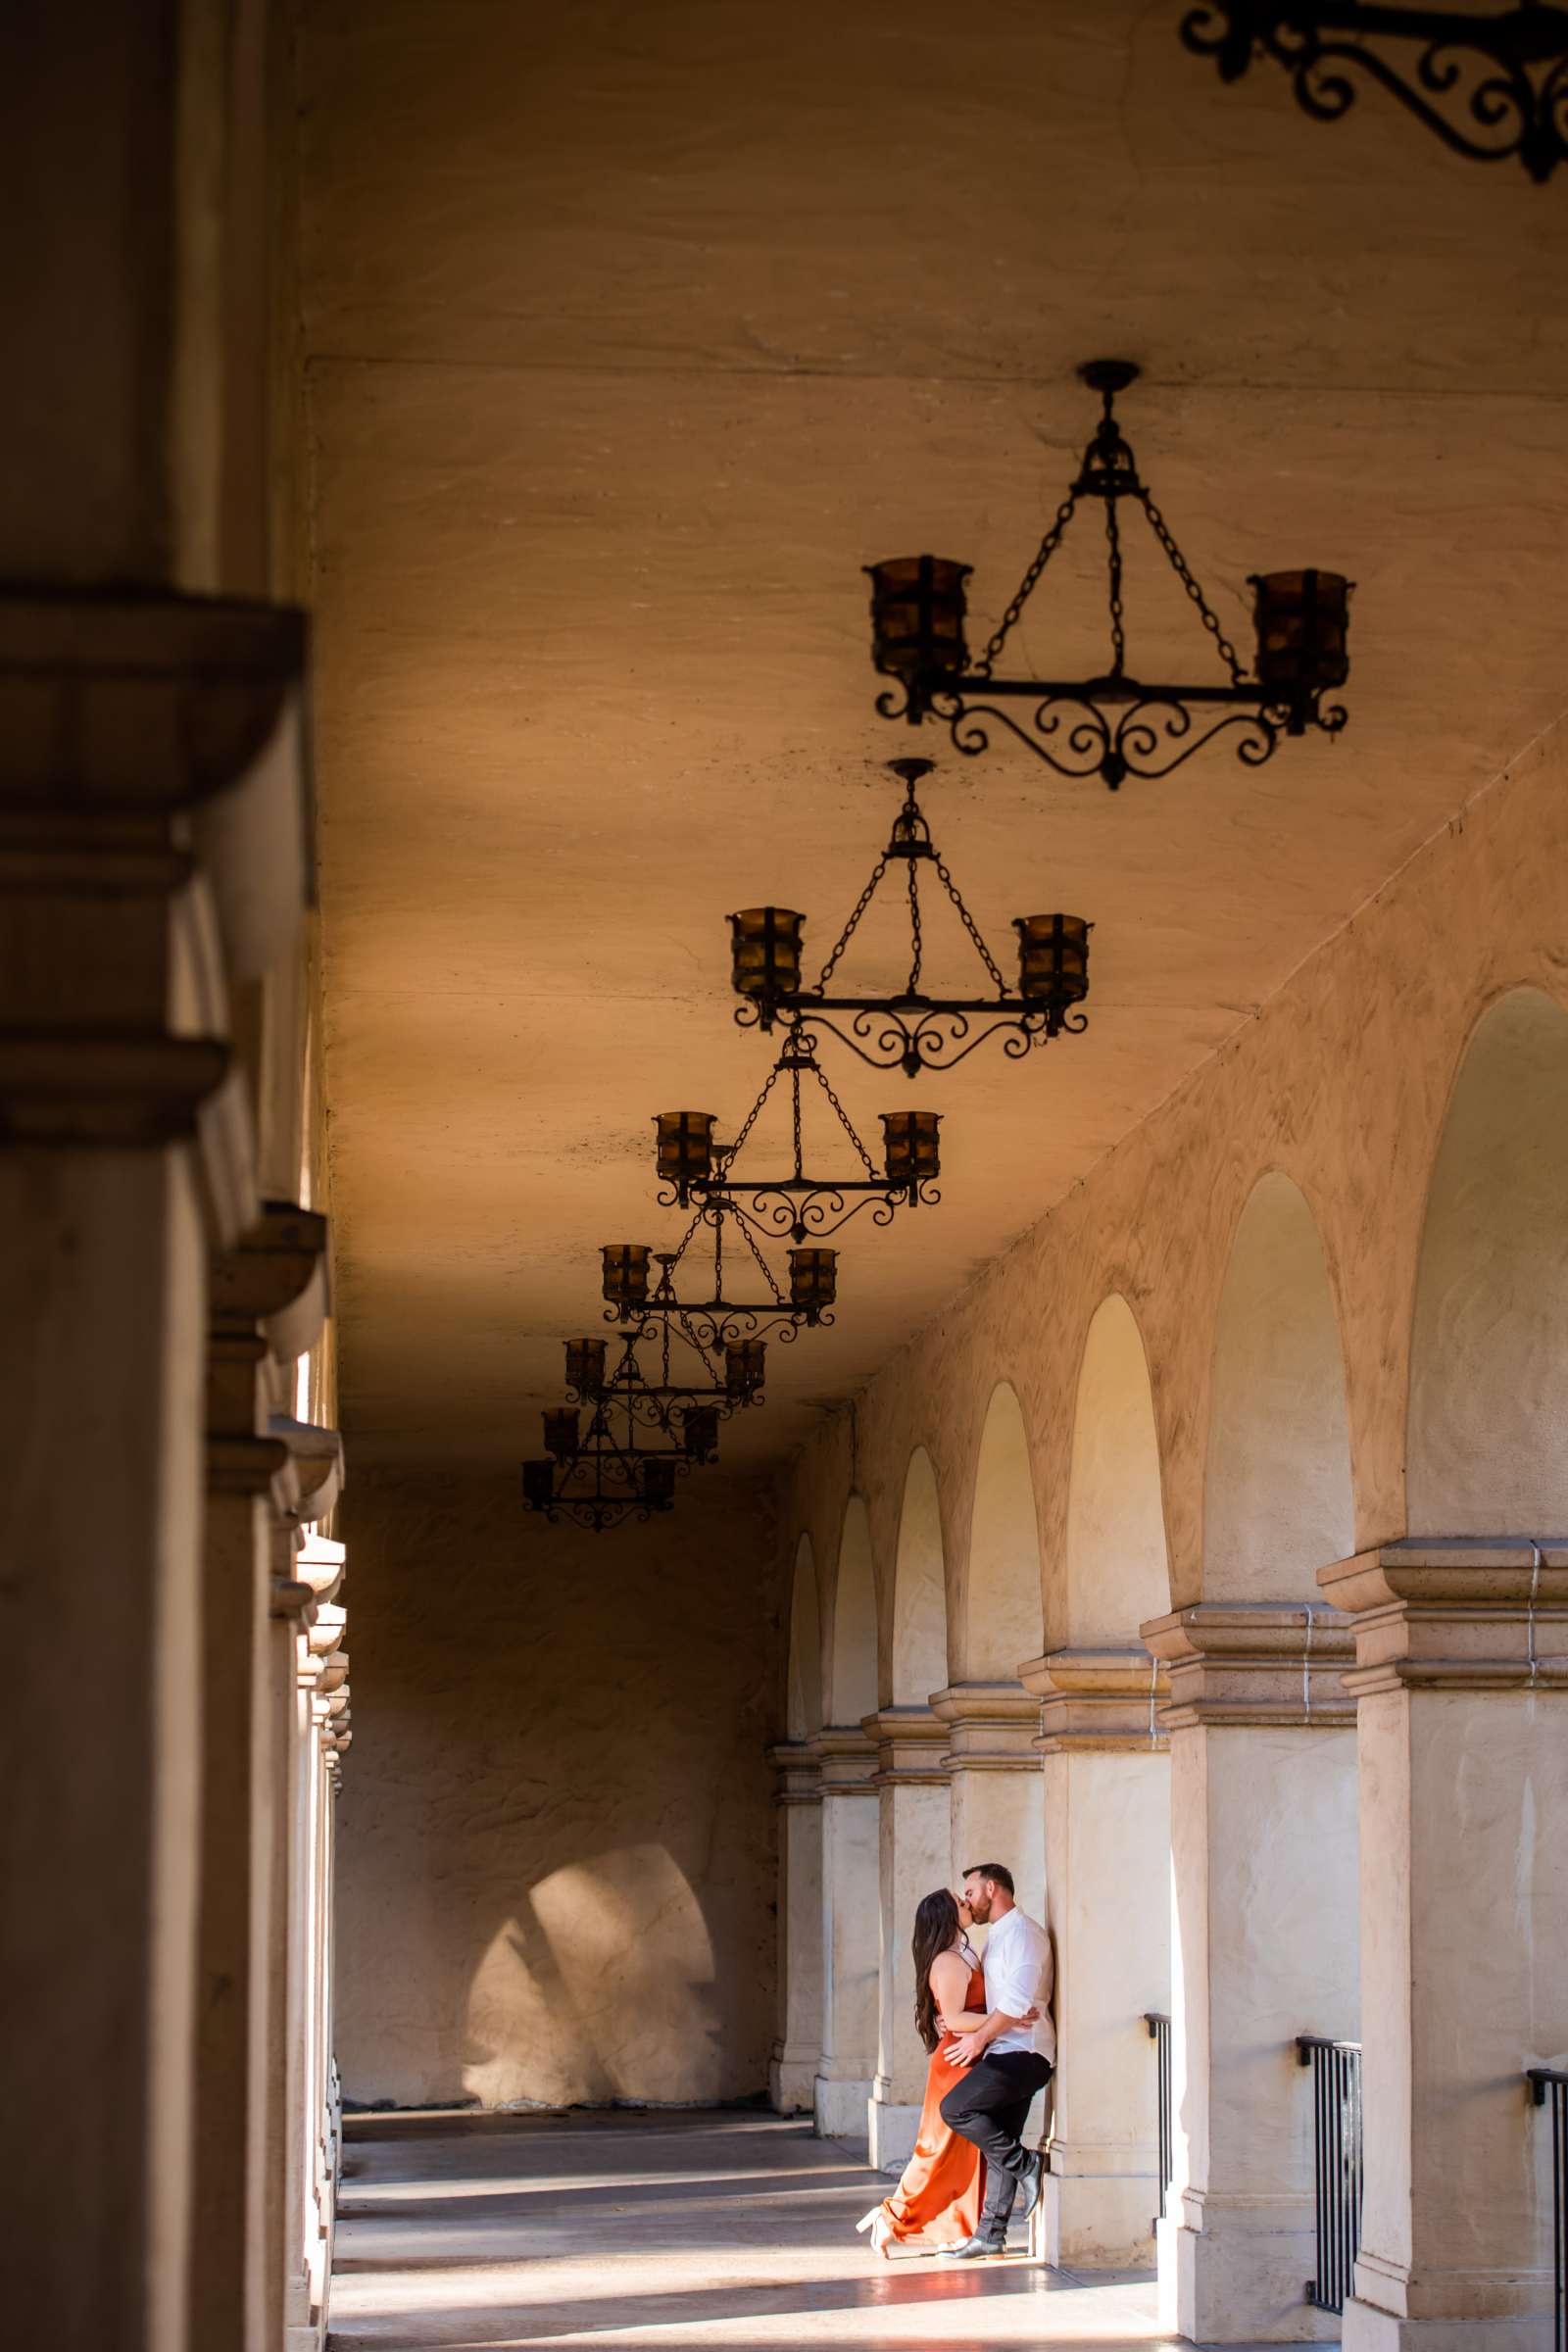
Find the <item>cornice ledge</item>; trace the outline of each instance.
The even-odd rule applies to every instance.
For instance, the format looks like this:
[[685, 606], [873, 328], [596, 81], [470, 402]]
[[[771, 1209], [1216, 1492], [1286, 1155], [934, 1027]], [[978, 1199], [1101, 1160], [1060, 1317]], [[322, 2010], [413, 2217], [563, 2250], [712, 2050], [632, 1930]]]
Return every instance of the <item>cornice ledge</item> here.
[[862, 1718], [861, 1729], [876, 1744], [877, 1768], [874, 1778], [876, 1787], [920, 1786], [946, 1786], [950, 1778], [944, 1762], [949, 1743], [949, 1729], [928, 1706], [905, 1705], [882, 1708]]
[[958, 1682], [931, 1694], [930, 1707], [947, 1731], [946, 1759], [949, 1771], [997, 1772], [1039, 1771], [1033, 1743], [1039, 1728], [1039, 1700], [1015, 1680], [1005, 1682]]
[[212, 891], [230, 977], [259, 978], [288, 950], [309, 898], [309, 770], [303, 690], [307, 667], [307, 621], [298, 609], [253, 600], [184, 595], [33, 589], [0, 594], [0, 834], [91, 836], [103, 826], [117, 842], [135, 820], [183, 818]]
[[810, 1743], [818, 1759], [819, 1785], [823, 1794], [867, 1795], [875, 1793], [870, 1785], [876, 1766], [876, 1746], [858, 1725], [825, 1725]]
[[774, 1800], [781, 1806], [820, 1804], [819, 1760], [814, 1740], [784, 1740], [771, 1744], [765, 1752], [778, 1777]]
[[1148, 1649], [1167, 1666], [1170, 1701], [1161, 1709], [1161, 1722], [1169, 1732], [1198, 1726], [1337, 1730], [1354, 1722], [1354, 1705], [1342, 1679], [1355, 1656], [1350, 1618], [1330, 1604], [1300, 1602], [1201, 1602], [1145, 1623], [1139, 1631]]
[[272, 1435], [281, 1442], [293, 1463], [298, 1487], [298, 1497], [285, 1515], [293, 1525], [312, 1526], [326, 1517], [341, 1494], [344, 1476], [344, 1462], [341, 1437], [337, 1430], [295, 1420], [285, 1415], [272, 1415], [269, 1424]]
[[1357, 1656], [1346, 1685], [1359, 1699], [1397, 1690], [1510, 1691], [1561, 1696], [1568, 1684], [1568, 1538], [1474, 1535], [1449, 1538], [1413, 1537], [1372, 1548], [1320, 1571], [1320, 1587], [1353, 1616]]

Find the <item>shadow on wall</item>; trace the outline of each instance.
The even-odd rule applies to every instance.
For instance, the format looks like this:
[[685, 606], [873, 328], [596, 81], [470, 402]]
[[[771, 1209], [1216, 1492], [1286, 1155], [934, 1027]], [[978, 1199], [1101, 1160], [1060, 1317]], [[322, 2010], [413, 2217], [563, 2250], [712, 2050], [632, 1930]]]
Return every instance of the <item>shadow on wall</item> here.
[[[722, 2095], [712, 1947], [696, 1894], [665, 1848], [646, 1843], [615, 1850], [557, 1871], [530, 1889], [525, 1909], [499, 1930], [477, 1968], [468, 1996], [464, 2088], [486, 2108], [574, 2102], [603, 2103], [621, 2098], [696, 2100]], [[647, 1945], [658, 1928], [659, 1966], [650, 1972]]]

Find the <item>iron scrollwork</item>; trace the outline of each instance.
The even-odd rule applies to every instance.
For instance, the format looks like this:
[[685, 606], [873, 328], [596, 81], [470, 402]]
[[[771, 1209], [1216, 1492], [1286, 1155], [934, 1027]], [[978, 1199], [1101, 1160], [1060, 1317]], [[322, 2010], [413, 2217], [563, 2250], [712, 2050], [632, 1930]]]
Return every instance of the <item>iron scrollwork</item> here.
[[[1359, 0], [1329, 0], [1325, 5], [1279, 4], [1279, 0], [1206, 0], [1184, 17], [1180, 36], [1190, 52], [1214, 59], [1225, 82], [1239, 80], [1256, 57], [1270, 57], [1288, 73], [1298, 106], [1317, 122], [1339, 121], [1351, 109], [1357, 94], [1356, 74], [1373, 80], [1459, 156], [1484, 163], [1518, 159], [1532, 179], [1543, 184], [1568, 157], [1568, 9], [1527, 3], [1492, 16], [1468, 10], [1361, 4]], [[1407, 70], [1397, 63], [1400, 45], [1416, 50]]]

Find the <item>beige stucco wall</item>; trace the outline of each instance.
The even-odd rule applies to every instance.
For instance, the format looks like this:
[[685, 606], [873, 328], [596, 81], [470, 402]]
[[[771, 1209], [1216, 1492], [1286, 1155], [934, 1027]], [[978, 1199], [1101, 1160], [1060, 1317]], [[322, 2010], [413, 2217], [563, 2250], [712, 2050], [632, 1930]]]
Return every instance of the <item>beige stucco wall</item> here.
[[[1299, 1189], [1319, 1235], [1344, 1364], [1356, 1546], [1406, 1533], [1405, 1460], [1409, 1364], [1419, 1252], [1440, 1137], [1466, 1045], [1486, 1011], [1512, 989], [1529, 986], [1563, 1004], [1562, 941], [1568, 936], [1568, 732], [1561, 723], [1533, 744], [1337, 933], [1172, 1097], [887, 1365], [849, 1411], [824, 1424], [782, 1482], [783, 1536], [809, 1532], [829, 1612], [840, 1524], [852, 1476], [868, 1503], [878, 1585], [884, 1696], [890, 1682], [900, 1515], [911, 1453], [923, 1446], [936, 1472], [951, 1627], [964, 1584], [986, 1411], [999, 1380], [1011, 1383], [1022, 1405], [1039, 1514], [1046, 1646], [1066, 1642], [1066, 1530], [1078, 1379], [1091, 1321], [1107, 1295], [1122, 1294], [1148, 1349], [1174, 1604], [1202, 1594], [1204, 1471], [1221, 1293], [1242, 1213], [1262, 1176], [1279, 1169]], [[1014, 1082], [1050, 1090], [1051, 1067], [1029, 1064]], [[1304, 1565], [1296, 1581], [1310, 1598], [1313, 1579]]]
[[780, 1691], [773, 1534], [754, 1496], [716, 1478], [693, 1481], [667, 1519], [596, 1539], [526, 1518], [512, 1481], [407, 1477], [357, 1479], [344, 1505], [356, 1600], [354, 1766], [341, 1797], [339, 2053], [350, 2099], [401, 2103], [723, 2099], [762, 2090], [774, 2027], [776, 1819], [764, 1751]]

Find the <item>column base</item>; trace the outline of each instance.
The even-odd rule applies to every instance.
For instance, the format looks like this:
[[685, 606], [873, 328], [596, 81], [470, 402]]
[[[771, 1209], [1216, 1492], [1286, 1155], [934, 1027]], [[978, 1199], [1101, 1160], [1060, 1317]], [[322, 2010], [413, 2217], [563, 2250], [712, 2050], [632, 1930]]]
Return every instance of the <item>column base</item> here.
[[[1341, 2317], [1307, 2303], [1304, 2282], [1313, 2275], [1316, 2253], [1312, 2203], [1289, 2197], [1247, 2199], [1197, 2198], [1190, 2191], [1184, 2201], [1189, 2214], [1196, 2206], [1203, 2216], [1200, 2230], [1186, 2221], [1161, 2225], [1161, 2301], [1163, 2307], [1168, 2267], [1174, 2269], [1175, 2331], [1204, 2345], [1315, 2341], [1340, 2342]], [[1175, 2241], [1167, 2251], [1166, 2231]]]
[[867, 2111], [873, 2086], [871, 2078], [836, 2079], [818, 2075], [815, 2080], [813, 2105], [816, 2132], [820, 2136], [843, 2140], [862, 2149], [867, 2145]]
[[811, 2059], [797, 2060], [784, 2056], [771, 2059], [769, 2067], [769, 2103], [775, 2113], [786, 2115], [812, 2112], [814, 2103], [815, 2061]]
[[[1344, 2313], [1343, 2343], [1346, 2352], [1551, 2352], [1554, 2340], [1553, 2284], [1549, 2275], [1542, 2276], [1539, 2310], [1524, 2315], [1453, 2316], [1418, 2316], [1399, 2314], [1353, 2296]], [[1498, 2283], [1493, 2276], [1478, 2282], [1478, 2301]], [[1466, 2300], [1462, 2280], [1453, 2280], [1454, 2301]]]
[[867, 2103], [866, 2116], [870, 2164], [872, 2168], [896, 2176], [902, 2173], [914, 2149], [922, 2109], [918, 2106], [882, 2101], [874, 2093]]
[[1046, 2180], [1043, 2207], [1043, 2259], [1058, 2268], [1145, 2268], [1154, 2259], [1154, 2219], [1160, 2187], [1152, 2170], [1123, 2175], [1051, 2174]]

